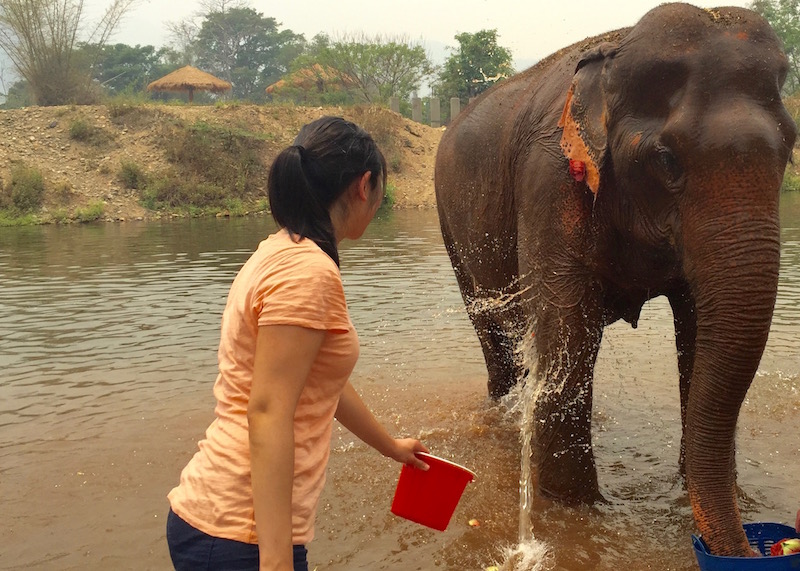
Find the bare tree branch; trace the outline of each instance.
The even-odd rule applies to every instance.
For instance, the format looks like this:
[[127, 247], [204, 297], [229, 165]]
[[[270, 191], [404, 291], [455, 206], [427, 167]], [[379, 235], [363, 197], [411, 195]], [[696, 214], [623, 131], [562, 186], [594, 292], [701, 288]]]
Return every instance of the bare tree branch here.
[[[59, 104], [76, 101], [86, 96], [90, 82], [87, 69], [81, 69], [74, 57], [84, 19], [84, 0], [0, 0], [0, 49], [6, 53], [21, 77], [27, 81], [37, 103], [43, 105]], [[108, 41], [124, 16], [139, 0], [113, 0], [86, 40], [101, 46]]]

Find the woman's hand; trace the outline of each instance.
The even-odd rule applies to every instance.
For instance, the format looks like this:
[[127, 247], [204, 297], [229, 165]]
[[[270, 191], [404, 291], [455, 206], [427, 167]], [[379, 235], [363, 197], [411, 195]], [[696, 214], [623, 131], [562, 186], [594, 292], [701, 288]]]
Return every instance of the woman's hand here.
[[419, 440], [411, 438], [394, 439], [394, 452], [390, 454], [390, 457], [401, 463], [409, 465], [415, 468], [426, 471], [430, 468], [426, 463], [416, 456], [415, 452], [430, 452]]

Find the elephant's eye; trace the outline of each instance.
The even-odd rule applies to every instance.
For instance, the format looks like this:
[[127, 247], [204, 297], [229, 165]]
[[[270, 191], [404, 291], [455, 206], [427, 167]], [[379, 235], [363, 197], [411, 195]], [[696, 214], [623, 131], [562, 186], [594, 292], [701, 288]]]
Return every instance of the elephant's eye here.
[[677, 159], [671, 151], [665, 147], [659, 146], [656, 150], [656, 161], [659, 168], [665, 177], [665, 181], [671, 189], [675, 189], [683, 175], [683, 172]]

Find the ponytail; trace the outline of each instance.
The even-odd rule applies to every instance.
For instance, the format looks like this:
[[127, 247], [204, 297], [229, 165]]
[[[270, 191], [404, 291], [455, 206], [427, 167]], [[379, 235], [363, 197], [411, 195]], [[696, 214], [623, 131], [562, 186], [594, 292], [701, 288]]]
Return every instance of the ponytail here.
[[268, 196], [272, 215], [277, 224], [288, 231], [292, 237], [307, 238], [312, 240], [339, 265], [338, 247], [330, 214], [331, 207], [353, 181], [366, 172], [371, 172], [373, 185], [385, 179], [386, 167], [385, 159], [370, 135], [357, 125], [338, 117], [323, 117], [303, 127], [292, 145], [284, 149], [275, 159], [270, 169], [268, 181]]
[[293, 145], [283, 150], [275, 159], [270, 169], [268, 181], [268, 196], [273, 219], [281, 227], [285, 227], [293, 237], [310, 238], [339, 265], [338, 250], [328, 207], [322, 203], [303, 170], [304, 147], [297, 145]]

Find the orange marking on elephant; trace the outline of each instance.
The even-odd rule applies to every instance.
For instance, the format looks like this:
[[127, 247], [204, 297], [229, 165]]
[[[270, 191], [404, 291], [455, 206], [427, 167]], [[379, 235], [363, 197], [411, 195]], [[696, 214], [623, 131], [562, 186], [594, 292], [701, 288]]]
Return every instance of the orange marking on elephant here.
[[634, 135], [634, 136], [631, 141], [631, 146], [633, 147], [637, 147], [640, 143], [642, 138], [642, 134], [643, 133], [639, 132]]
[[749, 39], [749, 35], [745, 31], [741, 31], [736, 35], [737, 39], [744, 41]]
[[570, 111], [570, 107], [572, 100], [574, 89], [572, 85], [567, 95], [565, 106], [558, 124], [563, 130], [562, 137], [560, 145], [565, 156], [569, 159], [585, 162], [586, 170], [586, 182], [593, 194], [597, 195], [599, 184], [599, 169], [592, 159], [588, 149], [581, 137], [582, 127], [573, 117]]

